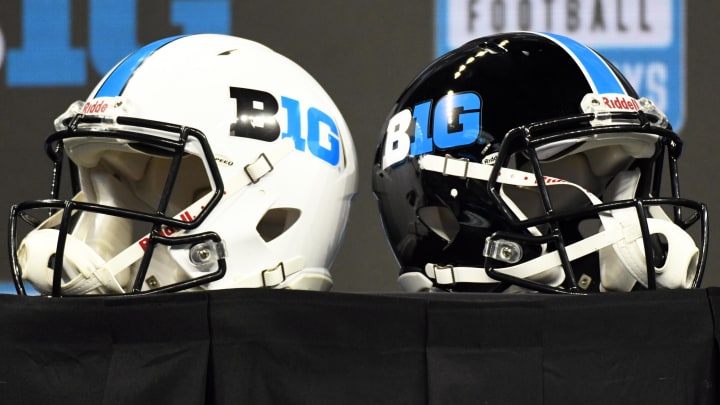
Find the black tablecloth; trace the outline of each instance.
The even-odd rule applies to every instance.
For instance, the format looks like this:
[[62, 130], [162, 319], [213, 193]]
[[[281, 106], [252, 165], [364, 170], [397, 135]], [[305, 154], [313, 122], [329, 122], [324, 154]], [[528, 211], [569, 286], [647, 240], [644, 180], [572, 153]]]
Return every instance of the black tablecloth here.
[[50, 298], [0, 295], [0, 404], [536, 404], [715, 404], [718, 398], [718, 347], [720, 328], [715, 327], [720, 309], [720, 288], [696, 290], [643, 292], [581, 296], [469, 294], [387, 294], [331, 293], [253, 289], [138, 297]]

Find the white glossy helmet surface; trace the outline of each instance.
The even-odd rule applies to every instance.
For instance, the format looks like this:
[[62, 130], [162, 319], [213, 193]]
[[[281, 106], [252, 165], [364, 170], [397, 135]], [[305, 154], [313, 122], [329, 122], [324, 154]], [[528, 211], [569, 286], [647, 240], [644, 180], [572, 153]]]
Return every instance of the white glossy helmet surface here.
[[47, 146], [58, 167], [64, 153], [74, 165], [75, 195], [66, 201], [59, 198], [21, 203], [13, 207], [12, 218], [30, 217], [30, 211], [53, 209], [51, 217], [36, 224], [27, 234], [18, 236], [17, 225], [11, 224], [11, 260], [19, 293], [24, 291], [24, 279], [40, 292], [53, 295], [118, 294], [205, 288], [269, 287], [326, 290], [333, 286], [329, 269], [340, 244], [357, 184], [355, 148], [342, 114], [321, 86], [300, 65], [256, 42], [225, 35], [203, 34], [168, 38], [147, 45], [125, 58], [102, 79], [85, 102], [77, 102], [55, 121], [58, 132], [48, 137]]

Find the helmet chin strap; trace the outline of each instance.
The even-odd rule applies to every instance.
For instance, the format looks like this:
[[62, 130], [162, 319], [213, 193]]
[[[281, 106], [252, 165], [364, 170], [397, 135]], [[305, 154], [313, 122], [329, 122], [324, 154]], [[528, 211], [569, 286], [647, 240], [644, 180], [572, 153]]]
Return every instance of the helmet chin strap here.
[[[647, 268], [643, 241], [635, 208], [623, 208], [610, 211], [613, 220], [603, 219], [605, 215], [601, 213], [602, 228], [610, 232], [622, 235], [622, 239], [600, 250], [600, 259], [601, 289], [616, 291], [630, 291], [637, 281], [646, 288], [648, 284]], [[654, 268], [656, 282], [659, 287], [672, 289], [681, 288], [691, 288], [699, 255], [699, 250], [690, 236], [671, 221], [659, 206], [649, 206], [648, 229], [651, 235], [661, 235], [667, 242], [667, 256], [662, 266]], [[613, 197], [613, 202], [633, 198], [640, 176], [639, 170], [620, 172], [607, 188], [607, 193]]]
[[[605, 211], [598, 214], [601, 224], [599, 232], [567, 246], [566, 251], [570, 262], [593, 252], [600, 252], [601, 290], [606, 291], [630, 291], [637, 281], [647, 287], [647, 268], [640, 221], [635, 209], [631, 207]], [[654, 268], [657, 286], [663, 288], [687, 288], [691, 286], [700, 252], [689, 234], [671, 221], [659, 206], [651, 206], [649, 210], [648, 227], [651, 235], [662, 235], [667, 242], [667, 257], [662, 267]], [[564, 280], [561, 260], [557, 251], [542, 254], [538, 257], [516, 265], [494, 269], [511, 276], [542, 282], [552, 286], [559, 286]], [[424, 155], [419, 158], [421, 169], [464, 178], [470, 178], [485, 181], [489, 179], [493, 166], [448, 156]], [[425, 275], [440, 285], [451, 285], [457, 283], [497, 283], [495, 279], [489, 277], [483, 267], [459, 267], [429, 263], [425, 266]], [[640, 175], [639, 170], [620, 172], [606, 192], [607, 200], [616, 201], [633, 198]], [[526, 188], [538, 186], [533, 173], [507, 168], [502, 168], [497, 178], [498, 183]], [[600, 199], [579, 185], [563, 180], [546, 176], [546, 186], [553, 187], [562, 185], [573, 187], [583, 192], [593, 205], [603, 204]], [[501, 190], [505, 203], [521, 221], [527, 218], [520, 208]], [[539, 231], [532, 227], [529, 232], [538, 236]], [[485, 252], [493, 251], [486, 245]]]
[[[96, 252], [85, 243], [71, 235], [66, 235], [65, 252], [63, 259], [63, 267], [64, 275], [70, 279], [62, 284], [62, 291], [69, 295], [93, 293], [122, 293], [123, 289], [117, 278], [108, 272], [105, 262]], [[60, 234], [58, 230], [52, 229], [42, 229], [31, 232], [23, 241], [18, 252], [19, 263], [23, 269], [23, 278], [27, 279], [41, 293], [48, 294], [52, 292], [53, 276], [53, 269], [48, 265], [55, 253], [57, 240]]]
[[[63, 262], [63, 275], [67, 280], [61, 284], [62, 290], [69, 295], [96, 293], [123, 293], [123, 285], [127, 282], [129, 274], [119, 274], [108, 267], [105, 259], [92, 247], [82, 240], [70, 234], [66, 234]], [[64, 211], [58, 211], [46, 220], [23, 239], [18, 250], [19, 265], [23, 270], [23, 278], [27, 280], [41, 293], [49, 294], [52, 290], [54, 270], [51, 263], [55, 258], [60, 231], [55, 229], [61, 222]], [[84, 193], [80, 192], [74, 197], [74, 201], [87, 202]]]

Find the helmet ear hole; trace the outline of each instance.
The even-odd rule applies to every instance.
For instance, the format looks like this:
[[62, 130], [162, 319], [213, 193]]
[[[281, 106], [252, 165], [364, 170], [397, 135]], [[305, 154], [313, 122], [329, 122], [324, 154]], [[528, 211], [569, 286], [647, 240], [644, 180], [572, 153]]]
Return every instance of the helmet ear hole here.
[[454, 240], [460, 230], [460, 226], [454, 214], [449, 208], [442, 206], [428, 206], [422, 207], [418, 210], [418, 216], [421, 222], [437, 235], [450, 244]]
[[268, 210], [258, 223], [256, 227], [257, 232], [265, 242], [270, 242], [284, 233], [293, 226], [300, 217], [301, 211], [294, 208], [275, 208]]

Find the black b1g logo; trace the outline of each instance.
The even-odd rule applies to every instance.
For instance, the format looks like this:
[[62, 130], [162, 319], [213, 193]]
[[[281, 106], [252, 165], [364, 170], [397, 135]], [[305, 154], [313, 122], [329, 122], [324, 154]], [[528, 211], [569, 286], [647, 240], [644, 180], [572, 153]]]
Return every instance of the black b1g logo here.
[[230, 87], [230, 97], [235, 99], [237, 104], [237, 121], [231, 126], [231, 130], [234, 136], [244, 137], [268, 141], [273, 141], [277, 139], [280, 134], [280, 130], [277, 120], [274, 118], [278, 111], [278, 103], [272, 95], [266, 92], [251, 89]]

